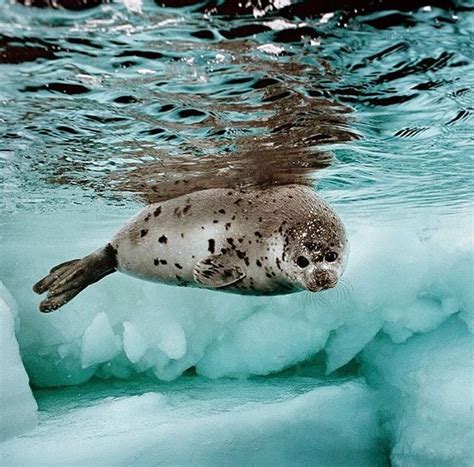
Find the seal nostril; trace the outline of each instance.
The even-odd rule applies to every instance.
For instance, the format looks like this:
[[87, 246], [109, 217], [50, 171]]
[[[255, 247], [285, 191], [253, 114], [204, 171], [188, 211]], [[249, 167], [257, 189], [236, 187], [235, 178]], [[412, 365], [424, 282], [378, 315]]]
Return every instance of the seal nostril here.
[[320, 287], [326, 289], [335, 287], [337, 283], [337, 276], [333, 273], [329, 271], [320, 271], [315, 275], [314, 279], [316, 284]]

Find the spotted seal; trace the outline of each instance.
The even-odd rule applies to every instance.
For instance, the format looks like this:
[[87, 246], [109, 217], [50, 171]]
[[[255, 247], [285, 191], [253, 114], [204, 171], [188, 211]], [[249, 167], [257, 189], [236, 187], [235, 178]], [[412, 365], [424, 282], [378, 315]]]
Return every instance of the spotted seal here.
[[343, 224], [328, 204], [309, 186], [292, 184], [260, 189], [243, 190], [218, 188], [198, 191], [148, 206], [124, 225], [106, 246], [83, 258], [66, 262], [53, 268], [47, 276], [34, 285], [33, 290], [40, 294], [48, 292], [47, 298], [40, 303], [40, 311], [49, 312], [61, 307], [86, 287], [116, 270], [146, 280], [168, 284], [206, 288], [241, 294], [262, 295], [286, 294], [303, 290], [318, 291], [335, 286], [344, 269], [347, 255], [347, 242]]

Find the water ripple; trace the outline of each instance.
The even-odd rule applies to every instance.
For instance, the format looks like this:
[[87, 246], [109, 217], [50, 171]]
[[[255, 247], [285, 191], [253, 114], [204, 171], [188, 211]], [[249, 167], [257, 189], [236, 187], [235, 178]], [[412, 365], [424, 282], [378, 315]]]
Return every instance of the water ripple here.
[[[229, 0], [221, 2], [139, 1], [108, 4], [97, 1], [60, 0], [53, 3], [66, 9], [36, 9], [0, 0], [0, 128], [2, 135], [0, 166], [4, 211], [20, 209], [64, 209], [73, 201], [87, 206], [97, 195], [112, 203], [155, 200], [210, 186], [243, 186], [293, 182], [314, 183], [333, 202], [358, 215], [393, 212], [396, 207], [416, 211], [432, 209], [448, 212], [470, 209], [472, 191], [473, 35], [472, 7], [462, 2], [438, 1], [425, 8], [424, 2], [397, 2], [398, 12], [390, 2], [335, 3], [333, 11], [318, 2], [236, 2]], [[52, 6], [48, 0], [33, 0], [32, 6]]]

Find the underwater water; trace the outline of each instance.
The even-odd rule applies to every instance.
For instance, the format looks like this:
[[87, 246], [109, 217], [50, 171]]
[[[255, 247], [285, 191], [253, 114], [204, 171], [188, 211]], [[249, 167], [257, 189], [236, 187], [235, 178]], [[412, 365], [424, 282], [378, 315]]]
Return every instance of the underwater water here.
[[[474, 9], [470, 2], [409, 3], [357, 2], [357, 7], [336, 2], [338, 10], [318, 6], [318, 2], [187, 2], [126, 0], [110, 3], [92, 1], [77, 9], [35, 8], [0, 0], [0, 350], [0, 458], [3, 465], [417, 465], [456, 466], [473, 464], [474, 277], [473, 210], [473, 71]], [[252, 297], [152, 284], [116, 273], [88, 289], [59, 311], [48, 315], [37, 313], [39, 298], [30, 287], [55, 264], [87, 254], [106, 243], [121, 224], [145, 204], [199, 188], [297, 182], [308, 179], [345, 221], [351, 249], [347, 270], [335, 290], [274, 297]]]

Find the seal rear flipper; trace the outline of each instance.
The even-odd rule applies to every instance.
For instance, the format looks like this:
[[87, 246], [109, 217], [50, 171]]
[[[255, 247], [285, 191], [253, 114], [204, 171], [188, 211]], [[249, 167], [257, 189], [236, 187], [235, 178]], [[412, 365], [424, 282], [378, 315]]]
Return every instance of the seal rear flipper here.
[[57, 278], [60, 275], [69, 267], [74, 264], [82, 260], [76, 259], [69, 261], [60, 264], [52, 268], [47, 276], [42, 279], [36, 283], [33, 287], [33, 291], [39, 294], [41, 294], [48, 290], [50, 286]]
[[83, 258], [66, 262], [58, 265], [51, 269], [49, 274], [34, 285], [33, 289], [36, 293], [41, 294], [47, 291], [47, 298], [41, 302], [39, 309], [43, 312], [49, 312], [54, 311], [68, 302], [88, 286], [98, 281], [109, 274], [113, 273], [116, 269], [117, 263], [114, 248], [110, 244], [105, 247]]
[[221, 288], [232, 284], [244, 278], [246, 274], [240, 266], [236, 265], [233, 257], [221, 255], [211, 255], [200, 260], [195, 266], [193, 272], [194, 279], [203, 286], [211, 288]]

